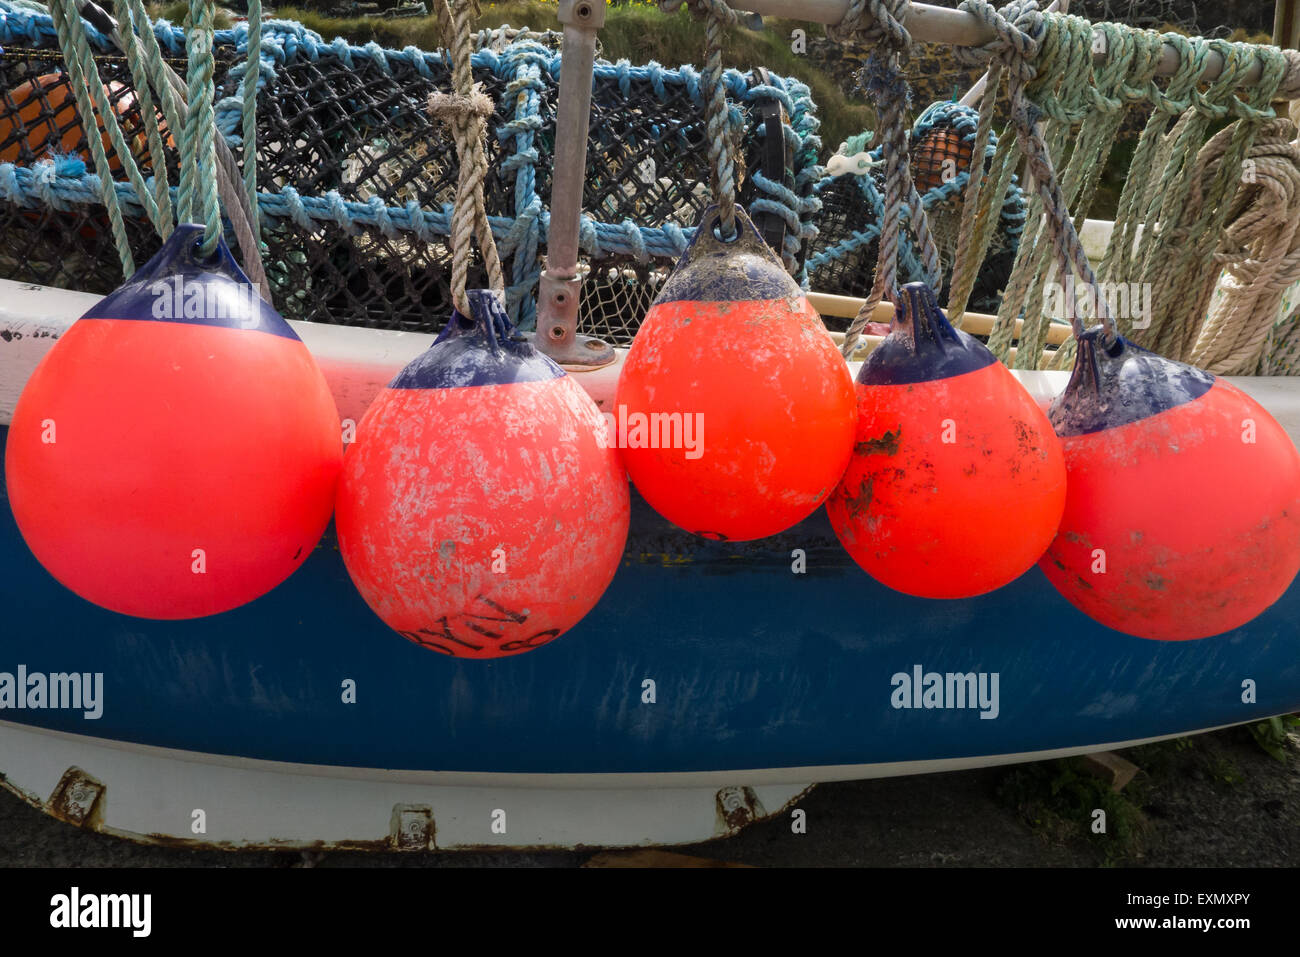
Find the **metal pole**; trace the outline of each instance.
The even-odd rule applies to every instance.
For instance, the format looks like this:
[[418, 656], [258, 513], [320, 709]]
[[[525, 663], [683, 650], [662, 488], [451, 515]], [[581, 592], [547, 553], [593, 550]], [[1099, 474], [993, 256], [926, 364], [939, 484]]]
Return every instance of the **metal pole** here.
[[604, 366], [615, 359], [613, 347], [595, 338], [576, 334], [581, 281], [578, 275], [579, 238], [597, 31], [604, 23], [605, 0], [559, 0], [558, 19], [563, 25], [562, 61], [554, 145], [546, 266], [539, 281], [537, 330], [533, 340], [536, 347], [560, 364], [590, 367]]
[[[921, 42], [965, 46], [979, 46], [994, 40], [997, 35], [973, 15], [959, 10], [922, 3], [911, 3], [902, 20], [914, 39]], [[831, 24], [841, 23], [851, 0], [736, 0], [745, 9], [761, 15]], [[1161, 75], [1175, 74], [1180, 61], [1177, 49], [1166, 44], [1157, 71]], [[1210, 50], [1201, 79], [1212, 80], [1221, 75], [1224, 58], [1218, 53]], [[1251, 84], [1260, 78], [1261, 64], [1255, 63], [1248, 72], [1244, 80]], [[1278, 90], [1278, 98], [1292, 99], [1300, 95], [1300, 88]], [[1094, 46], [1094, 62], [1104, 62], [1106, 53], [1103, 43]]]
[[1300, 48], [1300, 0], [1276, 0], [1273, 39], [1274, 44], [1284, 49], [1295, 49]]

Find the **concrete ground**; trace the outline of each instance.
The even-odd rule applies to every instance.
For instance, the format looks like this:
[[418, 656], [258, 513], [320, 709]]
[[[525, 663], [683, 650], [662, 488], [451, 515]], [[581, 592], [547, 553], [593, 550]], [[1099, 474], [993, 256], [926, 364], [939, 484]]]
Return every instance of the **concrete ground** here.
[[[1244, 727], [1123, 752], [1144, 771], [1117, 796], [1075, 761], [821, 785], [799, 803], [808, 821], [806, 834], [794, 834], [788, 816], [754, 825], [732, 838], [672, 850], [701, 857], [760, 866], [1133, 866], [1300, 866], [1300, 756], [1294, 736], [1281, 762], [1263, 751]], [[455, 867], [462, 866], [571, 867], [584, 865], [597, 851], [547, 852], [324, 853], [195, 851], [137, 845], [117, 838], [81, 831], [52, 819], [0, 790], [0, 867], [87, 866], [132, 867]], [[1108, 834], [1092, 835], [1088, 827], [1095, 806], [1107, 809]]]

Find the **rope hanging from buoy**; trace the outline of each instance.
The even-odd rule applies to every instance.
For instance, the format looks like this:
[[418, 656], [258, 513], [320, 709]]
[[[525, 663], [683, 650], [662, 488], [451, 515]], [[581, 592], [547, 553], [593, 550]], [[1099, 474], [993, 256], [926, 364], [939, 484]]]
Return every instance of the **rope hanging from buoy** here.
[[221, 234], [221, 223], [215, 172], [216, 161], [214, 144], [215, 126], [213, 77], [214, 73], [213, 41], [215, 29], [215, 0], [190, 0], [188, 27], [186, 33], [187, 71], [186, 75], [188, 110], [182, 132], [181, 147], [182, 160], [178, 194], [179, 214], [185, 222], [202, 222], [205, 227], [202, 249], [203, 255], [211, 255]]
[[737, 237], [739, 228], [736, 223], [737, 181], [742, 174], [739, 168], [738, 153], [743, 124], [740, 117], [727, 103], [722, 62], [722, 49], [727, 29], [739, 22], [739, 15], [723, 0], [660, 0], [659, 7], [664, 13], [673, 13], [686, 4], [694, 17], [705, 22], [705, 64], [700, 76], [706, 107], [706, 145], [710, 175], [710, 191], [718, 210], [717, 219], [719, 236], [728, 241]]
[[488, 167], [484, 146], [487, 119], [494, 113], [492, 102], [472, 75], [471, 19], [478, 14], [478, 2], [459, 2], [453, 11], [446, 0], [437, 0], [435, 8], [440, 27], [447, 37], [454, 93], [435, 93], [430, 95], [428, 103], [431, 115], [447, 124], [453, 135], [459, 160], [458, 188], [451, 221], [452, 270], [451, 287], [453, 305], [465, 316], [471, 313], [466, 291], [472, 240], [477, 239], [491, 289], [504, 294], [504, 280], [501, 262], [486, 211], [483, 189]]
[[[251, 211], [250, 226], [254, 243], [260, 243], [261, 236], [258, 193], [256, 148], [257, 142], [257, 96], [261, 72], [261, 53], [262, 11], [261, 0], [248, 0], [248, 33], [245, 70], [242, 85], [242, 134], [243, 180]], [[245, 248], [240, 237], [241, 248]]]
[[[243, 173], [227, 146], [216, 136], [213, 97], [215, 16], [192, 7], [186, 37], [189, 81], [183, 80], [166, 63], [142, 0], [113, 0], [116, 22], [103, 8], [85, 0], [51, 0], [51, 13], [83, 129], [94, 123], [112, 147], [112, 157], [98, 137], [87, 137], [86, 144], [125, 274], [129, 277], [135, 268], [113, 174], [123, 172], [156, 232], [166, 241], [180, 216], [205, 220], [204, 249], [214, 251], [224, 208], [243, 257], [245, 270], [268, 303], [272, 297], [261, 258], [256, 181], [256, 89], [260, 76], [261, 14], [259, 0], [251, 3], [246, 47], [254, 65], [245, 67], [242, 109], [244, 152]], [[83, 20], [87, 20], [123, 52], [131, 75], [132, 90], [120, 94], [120, 84], [101, 82]], [[129, 149], [117, 115], [127, 102], [142, 119], [139, 150]], [[181, 155], [182, 175], [174, 203], [167, 177], [166, 149], [177, 148]], [[197, 113], [188, 109], [187, 100], [195, 90], [208, 92]]]
[[[101, 192], [124, 273], [128, 277], [135, 272], [135, 265], [106, 150], [101, 137], [93, 134], [100, 128], [108, 136], [118, 160], [138, 195], [140, 202], [153, 225], [161, 231], [159, 205], [145, 182], [131, 150], [127, 147], [118, 119], [94, 61], [80, 15], [73, 0], [51, 0], [50, 8], [79, 115], [83, 120], [87, 146], [100, 181]], [[155, 163], [154, 172], [165, 180], [165, 167]]]
[[[1043, 214], [1051, 242], [1050, 251], [1057, 269], [1058, 282], [1064, 283], [1067, 276], [1077, 275], [1087, 288], [1096, 288], [1097, 282], [1070, 214], [1068, 200], [1054, 166], [1042, 125], [1043, 111], [1030, 96], [1035, 83], [1046, 86], [1047, 75], [1040, 77], [1037, 63], [1047, 47], [1064, 50], [1059, 62], [1053, 53], [1050, 75], [1054, 82], [1083, 66], [1091, 46], [1068, 42], [1067, 38], [1083, 36], [1080, 18], [1044, 15], [1031, 0], [1019, 0], [999, 10], [986, 0], [964, 0], [959, 9], [977, 15], [998, 37], [974, 56], [993, 56], [997, 71], [1007, 73], [1010, 96], [1010, 114], [1018, 148], [1026, 162], [1028, 176], [1036, 201], [1030, 215], [1031, 223]], [[1006, 359], [1013, 322], [1005, 322], [1000, 314], [998, 336], [991, 336], [990, 347]], [[1098, 297], [1097, 314], [1109, 342], [1119, 333], [1105, 297]], [[1077, 339], [1085, 331], [1076, 297], [1066, 296], [1066, 314]], [[1014, 272], [1010, 286], [1026, 282], [1030, 271], [1021, 269]], [[1034, 251], [1022, 245], [1021, 261], [1033, 262]], [[983, 199], [976, 188], [968, 188], [967, 199]], [[1027, 360], [1037, 367], [1037, 354], [1016, 363], [1023, 366]], [[1070, 114], [1070, 105], [1060, 108], [1062, 120]], [[959, 264], [962, 275], [970, 268], [965, 260]], [[1034, 335], [1046, 336], [1044, 328]]]
[[873, 286], [858, 314], [846, 331], [841, 350], [844, 356], [851, 357], [868, 322], [883, 298], [899, 303], [897, 282], [900, 236], [905, 212], [920, 245], [923, 271], [927, 281], [936, 288], [941, 284], [938, 248], [931, 233], [922, 200], [911, 175], [906, 115], [911, 97], [902, 69], [910, 55], [911, 37], [901, 23], [909, 5], [908, 0], [853, 0], [843, 20], [831, 34], [843, 36], [858, 34], [877, 45], [864, 70], [863, 84], [877, 107], [886, 162], [884, 210], [881, 219], [880, 243]]

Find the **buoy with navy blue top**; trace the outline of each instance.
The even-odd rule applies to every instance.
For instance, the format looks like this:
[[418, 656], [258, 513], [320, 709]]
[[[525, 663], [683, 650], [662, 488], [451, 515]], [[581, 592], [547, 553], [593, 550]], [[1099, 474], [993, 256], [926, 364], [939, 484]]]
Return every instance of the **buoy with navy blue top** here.
[[16, 406], [6, 446], [6, 488], [18, 527], [35, 556], [54, 577], [83, 598], [116, 612], [150, 619], [185, 619], [215, 614], [251, 601], [279, 584], [306, 560], [329, 522], [342, 456], [340, 424], [331, 393], [313, 358], [288, 323], [260, 297], [221, 241], [211, 256], [201, 256], [202, 226], [179, 225], [160, 251], [119, 288], [72, 325], [36, 367]]
[[1059, 533], [1040, 563], [1049, 580], [1074, 606], [1102, 624], [1126, 634], [1157, 640], [1190, 640], [1222, 634], [1251, 621], [1281, 597], [1300, 570], [1300, 454], [1282, 426], [1254, 399], [1212, 374], [1149, 352], [1118, 336], [1109, 341], [1099, 326], [1081, 335], [1072, 379], [1050, 409], [1051, 422], [1062, 438], [1069, 478], [1068, 495]]
[[845, 549], [870, 576], [898, 591], [925, 598], [954, 599], [981, 595], [1009, 583], [1033, 567], [1055, 535], [1066, 499], [1066, 473], [1061, 446], [1045, 414], [1011, 372], [978, 340], [952, 326], [938, 308], [928, 285], [915, 282], [903, 287], [889, 336], [866, 358], [857, 378], [858, 424], [852, 460], [826, 507], [833, 527]]
[[851, 375], [817, 313], [740, 207], [736, 208], [737, 237], [727, 242], [717, 236], [718, 207], [712, 205], [702, 216], [694, 237], [657, 297], [632, 344], [620, 375], [616, 399], [620, 446], [632, 482], [653, 508], [680, 528], [712, 540], [752, 540], [785, 531], [815, 511], [836, 486], [851, 451], [856, 416]]
[[630, 499], [627, 478], [599, 409], [579, 384], [514, 331], [497, 292], [469, 290], [469, 316], [456, 311], [431, 347], [398, 374], [368, 408], [347, 451], [337, 504], [336, 524], [342, 557], [356, 587], [373, 611], [404, 638], [440, 654], [481, 659], [515, 655], [541, 647], [573, 627], [593, 608], [610, 583], [621, 559], [629, 525]]

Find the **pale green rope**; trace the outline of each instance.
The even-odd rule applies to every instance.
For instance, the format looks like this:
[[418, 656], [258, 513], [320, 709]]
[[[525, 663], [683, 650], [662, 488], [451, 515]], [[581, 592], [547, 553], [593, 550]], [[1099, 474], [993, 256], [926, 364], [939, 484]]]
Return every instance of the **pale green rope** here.
[[[1047, 28], [1038, 53], [1039, 76], [1025, 87], [1025, 94], [1031, 97], [1045, 118], [1044, 133], [1049, 155], [1057, 162], [1066, 154], [1073, 126], [1083, 121], [1097, 105], [1093, 86], [1078, 80], [1091, 72], [1092, 31], [1089, 22], [1073, 16], [1046, 17]], [[1051, 318], [1043, 313], [1043, 302], [1056, 250], [1048, 235], [1055, 224], [1047, 221], [1044, 192], [1034, 188], [1025, 231], [990, 341], [998, 344], [994, 354], [1006, 361], [1017, 319], [1023, 317], [1014, 364], [1015, 368], [1035, 368], [1046, 337]], [[1080, 177], [1079, 161], [1084, 155], [1075, 148], [1059, 179], [1067, 205], [1073, 202]], [[1108, 70], [1122, 69], [1125, 64], [1106, 61]]]
[[214, 91], [213, 83], [214, 67], [213, 42], [215, 27], [215, 0], [190, 0], [186, 32], [188, 110], [179, 146], [183, 157], [178, 196], [181, 217], [188, 222], [202, 222], [206, 228], [201, 249], [204, 256], [213, 254], [222, 232], [216, 177]]
[[[1153, 284], [1162, 275], [1202, 277], [1195, 299], [1167, 296], [1156, 300], [1156, 309], [1164, 308], [1158, 315], [1164, 319], [1165, 334], [1159, 342], [1169, 356], [1182, 359], [1189, 358], [1206, 314], [1221, 268], [1214, 258], [1221, 241], [1232, 199], [1239, 186], [1243, 161], [1263, 123], [1276, 117], [1269, 104], [1286, 70], [1286, 60], [1278, 48], [1258, 46], [1253, 48], [1254, 59], [1261, 61], [1261, 78], [1251, 87], [1247, 100], [1234, 95], [1229, 110], [1238, 117], [1210, 188], [1184, 209], [1185, 214], [1200, 213], [1185, 227], [1191, 240], [1179, 249], [1179, 258], [1153, 277]], [[1187, 321], [1188, 302], [1194, 317], [1200, 321]], [[1194, 171], [1200, 167], [1200, 155]]]
[[[169, 237], [174, 227], [174, 215], [167, 176], [167, 158], [151, 90], [149, 69], [136, 34], [137, 25], [132, 11], [125, 0], [114, 0], [124, 53], [128, 62], [142, 122], [146, 132], [158, 214], [153, 223], [164, 240]], [[145, 18], [143, 30], [150, 31], [149, 21]], [[154, 82], [166, 83], [155, 74]], [[168, 131], [176, 128], [167, 124]]]
[[158, 97], [167, 126], [174, 138], [182, 131], [185, 120], [185, 106], [180, 101], [168, 78], [169, 68], [163, 59], [163, 55], [142, 0], [117, 0], [119, 5], [124, 4], [129, 8], [131, 21], [138, 32], [129, 37], [123, 31], [122, 40], [127, 47], [138, 42], [142, 51], [147, 72], [154, 91]]
[[948, 319], [955, 328], [961, 328], [964, 312], [979, 272], [996, 231], [997, 217], [992, 215], [994, 196], [1005, 196], [1006, 186], [1014, 172], [1014, 161], [1009, 161], [1015, 149], [1013, 136], [1001, 136], [989, 166], [994, 187], [983, 191], [985, 176], [984, 163], [979, 159], [985, 155], [990, 138], [998, 91], [1004, 70], [1002, 62], [994, 62], [990, 67], [981, 103], [968, 180], [963, 196], [962, 214], [950, 283], [948, 302]]
[[[1072, 95], [1066, 103], [1055, 97], [1044, 101], [1044, 111], [1056, 119], [1054, 155], [1060, 156], [1069, 143], [1069, 160], [1059, 179], [1068, 207], [1076, 211], [1073, 222], [1076, 232], [1081, 228], [1128, 108], [1154, 76], [1163, 50], [1159, 36], [1146, 31], [1135, 31], [1111, 24], [1097, 25], [1107, 46], [1108, 57], [1102, 64], [1093, 66], [1091, 56], [1093, 29], [1086, 23], [1074, 25], [1067, 40], [1071, 46], [1064, 69], [1066, 78], [1077, 68], [1091, 73], [1091, 83], [1067, 85]], [[1065, 286], [1065, 277], [1053, 272], [1052, 251], [1044, 226], [1039, 228], [1021, 263], [1025, 263], [1029, 294], [1018, 302], [1004, 303], [998, 318], [1012, 324], [1018, 311], [1024, 315], [1014, 367], [1028, 370], [1040, 367], [1052, 318], [1043, 307], [1049, 279]], [[1077, 125], [1079, 133], [1069, 142], [1070, 132]]]
[[257, 89], [261, 66], [262, 0], [248, 0], [248, 32], [245, 74], [243, 78], [242, 132], [243, 172], [244, 185], [248, 194], [251, 214], [250, 224], [256, 241], [260, 241], [260, 217], [258, 203], [257, 162], [256, 152], [257, 138]]
[[[92, 86], [98, 89], [103, 100], [102, 83], [92, 57], [81, 19], [73, 0], [51, 0], [50, 10], [68, 72], [69, 80], [95, 170], [98, 174], [104, 203], [124, 273], [128, 277], [136, 270], [107, 155], [96, 121], [96, 113], [91, 94]], [[115, 113], [110, 104], [100, 116], [105, 131], [118, 128]], [[118, 146], [115, 140], [114, 147], [124, 164], [130, 157], [130, 151]], [[146, 189], [141, 197], [142, 205], [154, 202]]]

